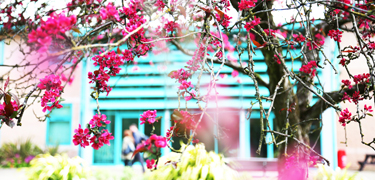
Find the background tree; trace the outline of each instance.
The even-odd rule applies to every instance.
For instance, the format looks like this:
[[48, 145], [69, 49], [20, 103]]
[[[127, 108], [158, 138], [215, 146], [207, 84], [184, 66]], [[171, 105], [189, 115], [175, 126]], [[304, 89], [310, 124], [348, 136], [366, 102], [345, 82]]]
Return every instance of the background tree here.
[[[192, 134], [187, 137], [189, 144], [193, 139], [197, 128], [207, 110], [209, 103], [214, 103], [209, 97], [216, 93], [216, 84], [222, 67], [227, 66], [250, 77], [254, 82], [257, 101], [260, 107], [260, 117], [261, 137], [258, 152], [260, 152], [266, 133], [271, 133], [273, 143], [280, 149], [279, 166], [280, 179], [285, 179], [291, 174], [298, 174], [302, 180], [306, 178], [307, 168], [310, 163], [315, 163], [317, 159], [328, 161], [311, 148], [308, 135], [313, 121], [320, 121], [320, 115], [327, 108], [332, 107], [336, 110], [343, 127], [349, 122], [357, 122], [361, 129], [361, 119], [365, 118], [372, 111], [371, 106], [360, 107], [358, 101], [372, 98], [374, 85], [374, 53], [375, 43], [371, 39], [374, 35], [374, 5], [372, 0], [357, 0], [319, 1], [293, 0], [282, 2], [285, 7], [273, 7], [277, 1], [245, 0], [238, 1], [232, 0], [181, 1], [153, 0], [147, 1], [137, 0], [112, 2], [104, 0], [73, 0], [68, 2], [65, 7], [53, 8], [36, 0], [24, 1], [15, 1], [9, 2], [0, 1], [1, 12], [0, 16], [1, 32], [1, 39], [8, 43], [13, 41], [19, 45], [23, 58], [16, 64], [2, 65], [10, 68], [2, 76], [4, 83], [1, 93], [3, 103], [0, 107], [1, 122], [12, 127], [16, 124], [21, 126], [23, 113], [30, 104], [41, 98], [41, 105], [44, 111], [60, 108], [64, 89], [67, 83], [71, 82], [73, 73], [79, 63], [87, 58], [93, 58], [88, 61], [96, 66], [96, 70], [87, 74], [94, 89], [90, 96], [98, 103], [97, 113], [87, 125], [81, 125], [76, 129], [73, 141], [75, 145], [90, 146], [97, 149], [113, 139], [112, 133], [99, 128], [111, 122], [100, 111], [98, 97], [108, 95], [111, 90], [107, 83], [110, 78], [117, 75], [123, 65], [133, 63], [134, 59], [157, 49], [169, 42], [184, 53], [192, 56], [186, 67], [170, 72], [169, 77], [175, 79], [180, 85], [177, 90], [180, 97], [184, 96], [186, 101], [194, 99], [202, 112], [194, 114], [178, 109], [171, 115], [176, 125], [171, 128], [166, 137], [154, 135], [144, 145], [137, 148], [137, 152], [148, 151], [159, 156], [160, 149], [167, 146], [167, 141], [173, 136], [181, 136], [177, 132], [177, 124], [184, 124], [187, 130], [192, 130]], [[337, 72], [334, 65], [325, 57], [322, 47], [326, 35], [335, 40], [339, 49], [340, 64], [345, 67], [354, 84], [350, 80], [342, 80], [343, 86], [339, 91], [327, 92], [314, 84], [317, 74], [317, 69], [328, 63]], [[255, 71], [253, 57], [255, 49], [260, 49], [268, 69], [269, 82], [264, 81]], [[366, 58], [369, 73], [352, 75], [346, 65], [362, 56]], [[278, 11], [296, 11], [292, 18], [281, 25], [275, 25], [273, 13]], [[349, 47], [340, 47], [342, 30], [356, 33], [356, 41]], [[152, 124], [159, 119], [155, 111], [147, 111], [142, 114], [141, 122]], [[344, 100], [357, 104], [357, 112], [350, 112], [335, 105]], [[210, 76], [208, 92], [200, 92], [200, 79], [204, 72]], [[303, 63], [298, 74], [285, 64], [287, 58]], [[181, 41], [195, 40], [197, 47], [195, 51], [184, 49]], [[314, 19], [313, 12], [316, 5], [324, 9], [324, 18]], [[269, 124], [270, 112], [275, 113], [276, 130], [272, 130]], [[264, 86], [269, 90], [270, 96], [264, 97], [260, 94], [259, 86]], [[239, 55], [234, 62], [227, 58], [227, 53], [237, 51]], [[361, 131], [363, 144], [375, 149], [374, 141], [364, 143]], [[17, 70], [22, 70], [22, 75], [13, 77], [10, 74]], [[320, 99], [310, 107], [313, 94]], [[267, 111], [263, 105], [264, 100], [272, 103]], [[229, 9], [232, 5], [239, 14], [230, 14]], [[198, 84], [191, 84], [190, 78], [198, 78]], [[30, 13], [25, 7], [35, 7]], [[245, 43], [247, 48], [241, 48], [240, 43]], [[175, 150], [174, 151], [183, 153], [185, 149]], [[294, 54], [296, 47], [301, 48]]]

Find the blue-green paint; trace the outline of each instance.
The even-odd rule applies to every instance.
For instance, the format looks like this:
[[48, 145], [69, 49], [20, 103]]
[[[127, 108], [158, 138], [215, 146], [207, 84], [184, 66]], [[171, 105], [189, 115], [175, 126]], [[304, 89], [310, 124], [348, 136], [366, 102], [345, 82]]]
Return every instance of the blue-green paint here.
[[122, 128], [122, 120], [123, 116], [121, 116], [119, 112], [116, 112], [115, 115], [115, 132], [113, 132], [116, 138], [113, 140], [115, 140], [113, 146], [115, 147], [114, 150], [114, 155], [115, 159], [114, 160], [114, 164], [122, 164], [121, 160], [122, 142], [123, 138]]
[[[59, 145], [71, 145], [72, 141], [71, 137], [73, 136], [72, 133], [72, 123], [71, 123], [73, 108], [72, 104], [63, 103], [63, 108], [61, 109], [53, 109], [52, 113], [51, 113], [49, 118], [47, 118], [47, 121], [46, 144], [50, 146], [56, 145], [56, 143], [54, 142], [50, 142], [49, 139], [52, 135], [53, 137], [60, 136], [67, 136], [64, 138], [67, 138], [69, 142], [59, 143]], [[58, 131], [51, 131], [51, 123], [68, 123], [68, 127], [59, 127]], [[52, 132], [58, 132], [58, 134], [51, 134], [49, 133], [54, 133]], [[66, 108], [70, 108], [67, 112]]]
[[[88, 90], [87, 85], [87, 70], [86, 65], [87, 67], [87, 61], [85, 60], [82, 61], [81, 76], [81, 87], [80, 104], [80, 118], [79, 123], [81, 126], [84, 125], [84, 120], [86, 117], [86, 104], [88, 96], [86, 95]], [[82, 154], [82, 148], [80, 145], [78, 148], [78, 156], [83, 157]]]

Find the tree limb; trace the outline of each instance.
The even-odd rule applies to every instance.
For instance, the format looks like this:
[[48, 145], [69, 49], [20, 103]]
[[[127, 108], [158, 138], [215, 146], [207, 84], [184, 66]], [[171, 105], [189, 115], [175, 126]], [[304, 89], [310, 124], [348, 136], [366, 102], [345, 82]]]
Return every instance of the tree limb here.
[[[352, 96], [353, 93], [359, 89], [361, 95], [363, 95], [365, 92], [366, 91], [365, 86], [364, 84], [359, 84], [358, 87], [354, 86], [351, 89], [345, 88], [339, 91], [335, 91], [326, 93], [323, 94], [323, 98], [333, 104], [337, 104], [341, 102], [342, 100], [343, 102], [342, 97], [345, 92], [349, 95]], [[301, 113], [305, 115], [306, 116], [302, 119], [320, 118], [319, 117], [323, 111], [324, 112], [327, 108], [332, 107], [326, 103], [321, 99], [319, 99], [314, 105], [309, 108], [304, 112]]]

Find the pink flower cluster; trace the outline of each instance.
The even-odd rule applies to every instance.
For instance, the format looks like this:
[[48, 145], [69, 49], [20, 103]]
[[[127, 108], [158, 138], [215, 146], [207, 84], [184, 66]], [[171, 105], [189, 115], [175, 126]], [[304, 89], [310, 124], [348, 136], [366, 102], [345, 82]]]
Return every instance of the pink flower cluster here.
[[324, 36], [318, 33], [318, 34], [315, 35], [315, 40], [313, 42], [309, 41], [305, 44], [309, 47], [309, 51], [310, 50], [316, 49], [324, 45], [325, 41], [325, 40]]
[[365, 112], [373, 112], [372, 107], [373, 106], [367, 106], [365, 103], [364, 108]]
[[73, 142], [75, 146], [80, 145], [81, 147], [85, 147], [90, 145], [90, 143], [92, 147], [97, 150], [105, 144], [110, 145], [110, 140], [113, 140], [114, 138], [111, 133], [107, 132], [109, 131], [105, 129], [99, 131], [99, 127], [103, 126], [102, 125], [101, 123], [103, 122], [107, 124], [111, 123], [110, 122], [109, 120], [106, 120], [106, 117], [103, 113], [101, 116], [96, 114], [89, 124], [93, 127], [82, 129], [80, 123], [78, 129], [74, 130]]
[[186, 80], [182, 80], [181, 83], [181, 85], [179, 87], [180, 90], [186, 90], [190, 88], [191, 88], [195, 87], [191, 84], [191, 81], [187, 82]]
[[[110, 76], [115, 76], [119, 73], [121, 69], [119, 66], [123, 65], [125, 61], [133, 60], [131, 55], [127, 54], [125, 55], [127, 56], [121, 56], [113, 51], [111, 51], [103, 56], [97, 55], [92, 58], [93, 61], [95, 66], [99, 66], [99, 69], [88, 73], [88, 77], [90, 80], [89, 84], [90, 83], [95, 83], [100, 92], [107, 92], [107, 97], [112, 88], [107, 84], [108, 80], [109, 82]], [[125, 50], [126, 53], [129, 50]]]
[[153, 5], [156, 6], [157, 6], [159, 11], [161, 11], [165, 6], [165, 2], [164, 4], [163, 0], [157, 0], [155, 4]]
[[344, 58], [343, 57], [340, 61], [340, 63], [342, 66], [346, 66], [344, 65], [349, 64], [350, 61]]
[[146, 163], [148, 169], [152, 169], [156, 168], [157, 164], [155, 164], [155, 160], [153, 159], [150, 160], [148, 159], [147, 158]]
[[221, 14], [215, 14], [215, 16], [216, 18], [219, 23], [220, 24], [224, 27], [228, 27], [230, 23], [230, 19], [231, 19], [233, 18], [225, 14], [219, 15]]
[[337, 29], [338, 30], [329, 30], [328, 36], [332, 37], [330, 38], [333, 39], [338, 42], [342, 42], [341, 41], [342, 34], [343, 32]]
[[173, 30], [179, 28], [179, 24], [173, 21], [167, 21], [169, 22], [164, 25], [164, 29], [165, 29], [167, 33], [171, 32], [175, 31]]
[[309, 61], [311, 62], [307, 62], [309, 63], [305, 65], [301, 65], [303, 66], [298, 70], [305, 73], [311, 75], [311, 79], [312, 78], [316, 75], [316, 69], [313, 69], [317, 67], [316, 61]]
[[205, 50], [204, 45], [200, 45], [200, 48], [195, 50], [192, 60], [191, 58], [187, 63], [189, 65], [186, 67], [192, 71], [197, 71], [200, 67], [199, 63], [203, 61], [204, 57], [205, 53], [204, 55]]
[[187, 101], [191, 100], [193, 97], [196, 97], [196, 94], [194, 93], [196, 93], [194, 89], [189, 92], [191, 95], [186, 96], [183, 98]]
[[112, 121], [107, 120], [107, 118], [105, 114], [100, 114], [102, 115], [95, 114], [93, 118], [94, 119], [91, 119], [89, 123], [91, 126], [91, 128], [100, 127], [104, 125], [101, 123], [108, 124]]
[[60, 77], [55, 75], [49, 75], [42, 79], [40, 79], [40, 83], [38, 84], [38, 88], [42, 90], [46, 90], [43, 96], [41, 101], [41, 105], [43, 108], [43, 112], [45, 112], [47, 110], [51, 111], [53, 108], [57, 108], [58, 109], [63, 107], [59, 102], [58, 98], [61, 96], [61, 93], [63, 89], [63, 85], [62, 87], [61, 84]]
[[343, 86], [348, 86], [349, 90], [350, 89], [354, 86], [351, 85], [351, 81], [349, 80], [342, 80], [341, 82], [345, 85]]
[[238, 4], [239, 10], [246, 10], [251, 8], [254, 7], [257, 1], [258, 0], [241, 0], [240, 4], [239, 2]]
[[353, 80], [355, 83], [355, 84], [359, 84], [363, 83], [364, 84], [369, 83], [370, 77], [371, 77], [369, 73], [364, 73], [362, 74], [354, 75]]
[[185, 81], [192, 75], [189, 72], [184, 69], [180, 68], [182, 69], [176, 71], [172, 71], [169, 76], [170, 77], [173, 79], [177, 79], [180, 84], [179, 89], [182, 90], [183, 90], [195, 87], [190, 83], [192, 82]]
[[120, 21], [120, 18], [117, 10], [115, 6], [111, 3], [109, 3], [105, 8], [101, 8], [100, 13], [100, 17], [104, 20], [108, 20], [106, 19]]
[[39, 52], [45, 52], [49, 49], [48, 48], [52, 43], [52, 36], [54, 36], [59, 39], [65, 39], [62, 35], [67, 31], [68, 31], [73, 28], [77, 21], [76, 16], [74, 15], [67, 17], [65, 15], [61, 14], [57, 14], [53, 13], [50, 18], [49, 17], [47, 21], [42, 21], [40, 26], [35, 30], [32, 30], [28, 35], [28, 43], [36, 43], [39, 48]]
[[252, 22], [247, 22], [245, 26], [244, 25], [245, 28], [248, 32], [252, 29], [257, 25], [260, 24], [260, 18], [258, 18], [254, 16], [254, 20], [250, 21]]
[[[142, 15], [138, 13], [140, 9], [142, 9], [143, 8], [139, 5], [143, 3], [143, 1], [137, 0], [133, 0], [128, 3], [128, 7], [125, 7], [119, 11], [125, 14], [127, 19], [126, 22], [127, 22], [125, 27], [126, 31], [124, 29], [122, 32], [123, 36], [129, 35], [128, 34], [128, 32], [132, 32], [146, 22], [146, 20]], [[144, 28], [142, 28], [130, 36], [130, 41], [128, 41], [129, 45], [129, 46], [134, 47], [132, 50], [134, 56], [141, 56], [146, 54], [154, 45], [154, 43], [139, 43], [142, 42], [147, 42], [151, 40], [152, 39], [149, 39], [144, 36], [145, 32]]]
[[178, 122], [181, 124], [185, 124], [186, 129], [194, 129], [196, 125], [196, 122], [194, 120], [193, 114], [192, 116], [189, 112], [185, 111], [180, 111], [180, 112], [182, 116], [182, 120]]
[[149, 152], [153, 154], [157, 154], [160, 153], [160, 148], [163, 148], [167, 146], [167, 140], [166, 138], [162, 136], [158, 136], [154, 134], [152, 136], [141, 144], [139, 144], [134, 152], [135, 154], [139, 152], [145, 152], [145, 151]]
[[233, 78], [237, 77], [239, 74], [239, 72], [235, 70], [233, 70], [231, 74]]
[[347, 108], [345, 109], [342, 111], [341, 111], [339, 119], [339, 122], [343, 125], [341, 126], [346, 126], [346, 121], [352, 120], [351, 119], [351, 115], [352, 115]]
[[306, 38], [301, 34], [297, 35], [298, 34], [293, 34], [294, 41], [299, 42], [297, 43], [301, 43], [305, 42]]
[[156, 110], [152, 111], [148, 110], [144, 112], [142, 112], [144, 113], [140, 115], [141, 117], [140, 119], [141, 123], [140, 123], [141, 125], [147, 122], [150, 124], [152, 124], [156, 121], [158, 121], [154, 118], [157, 116], [157, 112]]

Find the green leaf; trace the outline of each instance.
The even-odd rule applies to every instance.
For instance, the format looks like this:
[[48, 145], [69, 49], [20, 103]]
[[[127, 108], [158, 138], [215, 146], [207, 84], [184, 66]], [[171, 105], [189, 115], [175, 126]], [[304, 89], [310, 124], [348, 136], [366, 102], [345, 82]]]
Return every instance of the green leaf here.
[[366, 114], [370, 116], [373, 117], [373, 115], [369, 113]]
[[74, 27], [72, 29], [73, 31], [78, 33], [81, 34], [82, 34], [78, 28]]
[[15, 118], [17, 116], [18, 112], [19, 111], [14, 111], [9, 118]]

